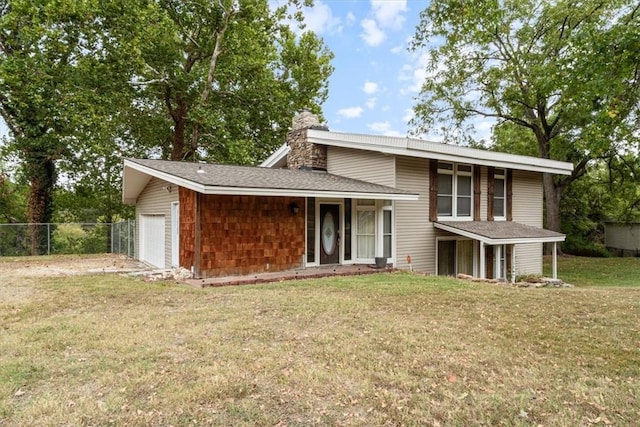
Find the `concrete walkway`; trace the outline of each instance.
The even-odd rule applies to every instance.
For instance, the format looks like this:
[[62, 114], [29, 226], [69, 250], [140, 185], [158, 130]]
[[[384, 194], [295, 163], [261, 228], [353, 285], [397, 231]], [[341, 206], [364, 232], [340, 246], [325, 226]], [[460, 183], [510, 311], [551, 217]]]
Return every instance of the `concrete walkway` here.
[[393, 271], [390, 267], [383, 269], [379, 269], [374, 266], [366, 265], [333, 265], [331, 266], [312, 267], [278, 272], [259, 273], [257, 274], [238, 276], [231, 276], [202, 279], [186, 279], [183, 282], [195, 287], [211, 287], [230, 286], [276, 282], [284, 281], [327, 277], [334, 276], [346, 276], [370, 274]]

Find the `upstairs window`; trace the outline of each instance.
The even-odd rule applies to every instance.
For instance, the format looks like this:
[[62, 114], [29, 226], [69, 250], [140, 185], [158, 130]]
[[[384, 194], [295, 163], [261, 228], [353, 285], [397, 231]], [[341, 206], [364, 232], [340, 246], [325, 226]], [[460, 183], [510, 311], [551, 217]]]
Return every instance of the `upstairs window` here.
[[495, 169], [494, 176], [493, 210], [493, 214], [495, 218], [502, 219], [506, 217], [505, 209], [506, 207], [506, 171], [503, 169]]
[[471, 165], [447, 163], [448, 162], [438, 162], [437, 185], [437, 209], [438, 217], [461, 218], [471, 218], [473, 211], [473, 180], [472, 175], [473, 169]]

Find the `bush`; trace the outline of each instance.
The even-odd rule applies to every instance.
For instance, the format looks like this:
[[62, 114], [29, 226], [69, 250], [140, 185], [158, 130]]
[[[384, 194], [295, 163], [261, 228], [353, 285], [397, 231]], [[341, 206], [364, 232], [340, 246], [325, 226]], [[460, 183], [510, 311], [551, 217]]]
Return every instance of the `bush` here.
[[594, 242], [579, 238], [571, 237], [568, 236], [566, 240], [562, 243], [561, 248], [564, 253], [578, 256], [593, 257], [611, 257], [610, 253], [603, 244]]

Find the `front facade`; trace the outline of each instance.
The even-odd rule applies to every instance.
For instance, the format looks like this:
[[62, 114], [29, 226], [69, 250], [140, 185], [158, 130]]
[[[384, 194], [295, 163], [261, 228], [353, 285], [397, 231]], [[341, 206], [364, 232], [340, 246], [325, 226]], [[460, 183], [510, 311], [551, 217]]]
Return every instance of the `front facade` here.
[[466, 274], [477, 277], [513, 279], [516, 274], [540, 274], [542, 270], [542, 244], [563, 241], [563, 235], [542, 229], [542, 173], [571, 174], [571, 164], [402, 138], [334, 133], [321, 126], [307, 113], [303, 113], [289, 134], [287, 143], [262, 164], [262, 168], [227, 167], [157, 161], [125, 160], [124, 201], [136, 204], [136, 218], [139, 224], [136, 245], [137, 257], [159, 267], [181, 266], [192, 270], [197, 277], [243, 274], [334, 264], [370, 264], [382, 260], [399, 268], [444, 275]]

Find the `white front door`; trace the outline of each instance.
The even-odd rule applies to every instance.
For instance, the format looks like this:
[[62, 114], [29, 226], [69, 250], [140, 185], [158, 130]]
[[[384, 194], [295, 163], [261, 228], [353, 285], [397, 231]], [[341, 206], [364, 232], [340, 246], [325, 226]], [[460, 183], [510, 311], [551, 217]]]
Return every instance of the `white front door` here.
[[165, 219], [164, 215], [140, 215], [140, 232], [139, 236], [140, 242], [140, 259], [158, 268], [165, 268]]

